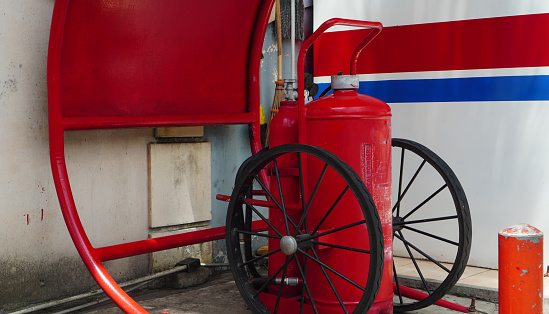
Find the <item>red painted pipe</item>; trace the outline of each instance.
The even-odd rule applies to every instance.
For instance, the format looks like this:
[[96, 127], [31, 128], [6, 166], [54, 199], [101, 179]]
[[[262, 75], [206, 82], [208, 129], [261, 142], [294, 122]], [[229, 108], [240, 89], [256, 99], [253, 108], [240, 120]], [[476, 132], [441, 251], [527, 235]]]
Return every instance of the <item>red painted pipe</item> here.
[[[95, 248], [94, 251], [99, 260], [106, 261], [148, 253], [200, 243], [211, 241], [225, 239], [225, 226], [218, 227], [173, 235], [137, 241], [99, 248]], [[254, 221], [252, 224], [252, 231], [257, 232], [267, 231], [268, 227], [266, 223], [262, 221]]]
[[[399, 285], [400, 291], [403, 296], [417, 300], [422, 300], [429, 296], [427, 294], [414, 289]], [[447, 308], [453, 310], [468, 313], [468, 308], [442, 299], [434, 303], [436, 305]], [[393, 283], [393, 291], [398, 294], [396, 283]]]
[[500, 231], [498, 235], [498, 247], [499, 251], [498, 258], [499, 273], [498, 271], [499, 313], [503, 314], [516, 313], [543, 313], [543, 233], [533, 226], [526, 224], [519, 224]]

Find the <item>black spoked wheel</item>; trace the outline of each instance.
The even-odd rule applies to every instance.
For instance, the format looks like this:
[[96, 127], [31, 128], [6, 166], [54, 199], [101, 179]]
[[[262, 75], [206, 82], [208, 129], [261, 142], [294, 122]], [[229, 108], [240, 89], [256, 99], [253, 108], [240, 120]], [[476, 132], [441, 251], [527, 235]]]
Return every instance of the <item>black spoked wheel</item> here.
[[[323, 149], [307, 145], [289, 144], [262, 151], [250, 158], [239, 172], [228, 208], [226, 239], [229, 263], [237, 286], [249, 308], [255, 313], [365, 313], [373, 304], [381, 282], [383, 267], [383, 236], [380, 221], [373, 200], [357, 174], [345, 163], [333, 154]], [[262, 256], [251, 256], [249, 247], [253, 238], [268, 239], [268, 252]], [[268, 258], [268, 271], [262, 271], [256, 263]], [[260, 173], [266, 173], [270, 181], [269, 185], [259, 180]], [[249, 191], [253, 188], [257, 189], [251, 198]]]
[[[471, 244], [472, 230], [469, 208], [465, 194], [456, 176], [446, 163], [429, 149], [418, 143], [408, 140], [393, 138], [393, 180], [393, 194], [393, 213], [394, 277], [397, 289], [394, 305], [394, 312], [411, 311], [429, 306], [439, 300], [454, 286], [461, 276], [467, 264]], [[422, 300], [407, 301], [404, 297], [406, 286], [424, 290], [429, 295]], [[398, 256], [408, 258], [399, 261]], [[419, 281], [412, 279], [419, 277]]]

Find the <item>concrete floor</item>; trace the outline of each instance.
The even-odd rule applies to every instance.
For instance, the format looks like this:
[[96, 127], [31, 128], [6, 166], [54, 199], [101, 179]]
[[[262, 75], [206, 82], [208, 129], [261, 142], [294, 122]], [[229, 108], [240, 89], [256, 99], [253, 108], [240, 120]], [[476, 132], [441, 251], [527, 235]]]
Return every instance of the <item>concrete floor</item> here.
[[[246, 307], [243, 300], [237, 290], [231, 275], [228, 271], [211, 277], [206, 284], [195, 287], [177, 290], [171, 289], [146, 290], [137, 292], [132, 295], [138, 303], [151, 313], [186, 314], [208, 314], [215, 313], [230, 314], [251, 313]], [[124, 313], [110, 302], [82, 310], [75, 313], [100, 313], [113, 314]], [[476, 307], [479, 313], [487, 313], [494, 314], [498, 312], [497, 304], [490, 302], [476, 301]], [[458, 312], [435, 306], [431, 306], [427, 308], [408, 313], [420, 313], [424, 314], [433, 313], [458, 313]], [[471, 299], [467, 298], [452, 296], [446, 296], [445, 300], [469, 307]]]
[[[251, 313], [246, 307], [237, 289], [229, 271], [225, 271], [210, 277], [206, 283], [195, 287], [182, 289], [167, 289], [137, 290], [130, 293], [133, 298], [150, 313], [187, 314], [201, 314], [220, 313], [224, 314]], [[467, 267], [457, 284], [443, 299], [469, 308], [472, 298], [476, 298], [476, 308], [479, 313], [498, 313], [497, 303], [498, 293], [498, 271], [494, 270], [472, 267]], [[404, 285], [408, 287], [417, 288], [422, 286], [416, 273], [411, 261], [407, 259], [395, 257], [395, 263], [399, 268], [399, 276], [408, 280]], [[110, 300], [97, 304], [95, 299], [88, 304], [93, 306], [73, 313], [123, 313]], [[446, 274], [440, 271], [439, 267], [424, 261], [419, 261], [421, 269], [428, 282], [440, 282], [445, 278]], [[410, 312], [411, 313], [457, 313], [457, 312], [433, 305], [427, 308]], [[549, 313], [549, 277], [544, 277], [544, 313]], [[40, 312], [42, 313], [64, 313], [58, 308]], [[398, 302], [397, 297], [394, 302]]]
[[[228, 270], [209, 277], [205, 284], [183, 289], [169, 289], [135, 290], [129, 294], [150, 313], [187, 314], [203, 314], [218, 313], [226, 314], [251, 313], [246, 307]], [[476, 298], [476, 308], [479, 313], [497, 313], [498, 285], [498, 271], [494, 270], [472, 267], [467, 267], [457, 284], [443, 299], [469, 308], [472, 298]], [[399, 276], [407, 281], [404, 285], [408, 287], [417, 288], [422, 286], [414, 267], [409, 259], [394, 257], [395, 263], [399, 270]], [[124, 313], [109, 300], [105, 298], [106, 302], [98, 304], [95, 299], [89, 301], [87, 309], [71, 312], [76, 313]], [[445, 279], [446, 274], [433, 264], [425, 261], [418, 261], [420, 267], [428, 282], [440, 282]], [[451, 310], [434, 305], [426, 308], [408, 313], [458, 313]], [[549, 277], [544, 277], [544, 313], [549, 313]], [[39, 313], [69, 313], [59, 308], [46, 310]], [[399, 300], [395, 296], [395, 304]]]

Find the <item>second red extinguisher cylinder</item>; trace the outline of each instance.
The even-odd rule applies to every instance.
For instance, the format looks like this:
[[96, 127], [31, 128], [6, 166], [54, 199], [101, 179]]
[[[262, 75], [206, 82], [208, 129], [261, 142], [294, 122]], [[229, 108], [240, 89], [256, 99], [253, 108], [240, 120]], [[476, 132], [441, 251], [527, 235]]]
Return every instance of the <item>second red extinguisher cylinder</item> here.
[[[298, 142], [297, 119], [298, 115], [297, 106], [297, 101], [281, 101], [279, 111], [274, 117], [271, 122], [269, 136], [269, 146], [272, 147], [288, 144], [294, 144]], [[290, 176], [280, 175], [282, 193], [286, 204], [299, 204], [300, 197], [299, 178], [295, 176]], [[283, 173], [285, 169], [298, 168], [298, 161], [296, 155], [288, 154], [277, 158], [277, 166]], [[274, 276], [277, 270], [281, 266], [286, 262], [286, 258], [284, 254], [275, 254], [269, 257], [269, 264], [268, 273], [269, 277]], [[278, 208], [269, 208], [269, 221], [279, 230], [284, 230], [285, 226], [284, 217]], [[281, 292], [281, 296], [287, 298], [298, 296], [301, 292], [301, 286], [284, 286]], [[295, 261], [291, 261], [288, 266], [286, 272], [286, 278], [300, 278], [299, 270]], [[276, 198], [279, 194], [277, 180], [272, 172], [268, 174], [271, 191]], [[286, 214], [294, 221], [299, 221], [302, 211], [287, 209]], [[280, 240], [269, 238], [268, 243], [270, 251], [280, 248]], [[277, 296], [279, 285], [271, 285], [268, 290]], [[276, 235], [274, 231], [270, 230], [271, 235]], [[290, 226], [291, 231], [295, 230]]]
[[270, 125], [269, 140], [269, 146], [273, 147], [285, 144], [293, 144], [298, 143], [298, 131], [297, 126], [298, 116], [297, 101], [281, 101], [280, 104], [278, 113], [273, 118]]
[[[385, 250], [384, 255], [384, 268], [381, 286], [376, 301], [368, 313], [392, 313], [393, 304], [392, 271], [392, 221], [391, 198], [391, 111], [389, 106], [381, 100], [358, 93], [359, 81], [356, 75], [339, 75], [332, 77], [333, 94], [318, 99], [309, 103], [306, 110], [307, 144], [323, 148], [333, 153], [351, 166], [363, 181], [374, 200], [382, 223]], [[368, 259], [361, 260], [353, 253], [335, 249], [323, 249], [321, 258], [329, 264], [338, 263], [342, 269], [354, 270], [352, 275], [357, 281], [364, 280], [364, 269], [368, 269]], [[330, 221], [325, 221], [322, 225], [336, 227], [365, 219], [357, 202], [349, 202], [345, 210], [345, 215], [330, 215]], [[319, 274], [311, 274], [309, 281], [312, 291], [312, 295], [319, 294], [328, 286], [323, 275], [318, 269]], [[319, 203], [333, 203], [340, 192], [334, 189], [327, 188], [317, 193]], [[363, 293], [358, 289], [350, 289], [344, 295], [343, 302], [350, 304], [357, 303]], [[333, 294], [325, 293], [326, 299], [324, 303], [316, 305], [329, 311], [331, 307], [337, 308], [338, 301]], [[340, 239], [341, 242], [354, 243], [352, 238], [363, 239], [366, 231], [359, 228], [353, 228], [353, 233], [347, 234], [348, 239]], [[309, 172], [310, 179], [314, 181], [314, 169]], [[338, 180], [334, 178], [324, 178], [328, 182]], [[364, 243], [362, 249], [369, 249], [368, 243]], [[343, 282], [341, 289], [345, 290], [348, 284]], [[311, 221], [314, 225], [314, 216]]]

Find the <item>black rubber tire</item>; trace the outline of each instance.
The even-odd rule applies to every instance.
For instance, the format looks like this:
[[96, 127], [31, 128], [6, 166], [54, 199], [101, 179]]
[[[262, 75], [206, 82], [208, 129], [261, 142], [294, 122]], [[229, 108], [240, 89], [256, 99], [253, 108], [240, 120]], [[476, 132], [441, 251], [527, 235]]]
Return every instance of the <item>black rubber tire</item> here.
[[[239, 172], [228, 208], [226, 230], [226, 241], [228, 258], [236, 284], [248, 307], [255, 313], [272, 313], [261, 301], [259, 295], [266, 292], [258, 292], [257, 283], [254, 289], [255, 274], [253, 274], [255, 267], [253, 263], [247, 263], [246, 259], [250, 258], [249, 254], [243, 254], [242, 247], [239, 243], [239, 235], [243, 234], [240, 229], [244, 225], [250, 225], [243, 221], [246, 214], [246, 207], [250, 207], [243, 201], [252, 184], [258, 184], [258, 176], [259, 172], [273, 165], [276, 159], [286, 154], [298, 154], [303, 159], [315, 158], [325, 163], [330, 168], [336, 171], [347, 186], [342, 194], [346, 191], [352, 192], [361, 208], [364, 219], [357, 222], [366, 225], [368, 231], [369, 253], [360, 252], [361, 261], [365, 258], [369, 258], [370, 268], [367, 272], [368, 277], [366, 283], [362, 288], [363, 292], [360, 302], [352, 313], [365, 313], [373, 304], [381, 283], [384, 259], [383, 238], [381, 223], [374, 203], [363, 182], [350, 166], [333, 154], [323, 149], [307, 145], [295, 144], [276, 146], [267, 150], [263, 150], [248, 160]], [[306, 284], [307, 278], [301, 277], [303, 282], [301, 292], [301, 300], [307, 298], [312, 299], [314, 304], [315, 296], [309, 292]], [[287, 257], [293, 256], [297, 262], [301, 256], [305, 260], [304, 252], [315, 252], [314, 247], [297, 251]], [[307, 242], [308, 232], [315, 233], [303, 226], [299, 229], [306, 235], [299, 239], [298, 243]], [[334, 215], [339, 214], [335, 211], [344, 210], [341, 206], [335, 206], [339, 201], [333, 203]], [[269, 254], [283, 254], [278, 248], [278, 252], [269, 250]], [[286, 230], [276, 230], [283, 235], [287, 235]], [[316, 263], [313, 257], [307, 257], [311, 263]], [[306, 273], [306, 267], [304, 271], [300, 270], [301, 274]], [[267, 282], [271, 278], [267, 278], [262, 281]], [[330, 265], [337, 270], [337, 265]], [[251, 266], [252, 270], [248, 269], [247, 265]], [[296, 309], [295, 313], [303, 311]], [[324, 271], [331, 271], [328, 267]], [[330, 285], [325, 288], [331, 290]], [[310, 212], [316, 209], [311, 207]]]
[[[455, 239], [453, 244], [448, 244], [444, 241], [429, 236], [425, 239], [434, 239], [440, 244], [456, 246], [454, 260], [446, 278], [439, 284], [432, 282], [428, 284], [430, 291], [428, 291], [429, 296], [422, 300], [416, 300], [410, 303], [402, 302], [397, 292], [394, 305], [394, 312], [402, 312], [420, 309], [433, 304], [445, 295], [458, 281], [466, 267], [469, 256], [472, 238], [472, 226], [469, 207], [464, 191], [459, 181], [454, 173], [450, 168], [440, 157], [424, 146], [413, 141], [393, 137], [392, 141], [393, 151], [393, 164], [399, 155], [395, 154], [395, 148], [400, 148], [400, 152], [410, 152], [425, 161], [425, 165], [429, 165], [436, 170], [445, 183], [446, 187], [442, 191], [446, 189], [450, 192], [453, 203], [444, 208], [437, 208], [437, 216], [440, 209], [440, 217], [456, 217], [447, 220], [458, 224], [459, 235]], [[397, 218], [397, 200], [393, 200], [394, 205], [393, 210], [393, 237], [394, 241], [405, 239], [404, 232], [418, 233], [405, 228], [397, 231], [400, 227], [397, 223], [406, 223]], [[402, 170], [400, 170], [399, 177], [400, 185], [397, 181], [392, 185], [399, 184], [398, 195], [406, 194], [406, 189], [402, 192]], [[394, 280], [398, 282], [398, 268], [394, 267]], [[421, 242], [416, 242], [415, 247], [422, 247]], [[430, 221], [423, 224], [432, 224], [440, 221]], [[414, 248], [408, 247], [408, 254]], [[414, 224], [414, 230], [415, 226], [422, 225], [421, 223]], [[401, 218], [407, 216], [399, 214]], [[421, 277], [421, 272], [416, 269]], [[419, 167], [419, 173], [423, 170]], [[402, 164], [402, 158], [399, 163]], [[433, 198], [439, 196], [436, 194]]]

